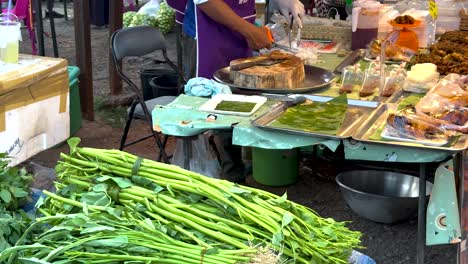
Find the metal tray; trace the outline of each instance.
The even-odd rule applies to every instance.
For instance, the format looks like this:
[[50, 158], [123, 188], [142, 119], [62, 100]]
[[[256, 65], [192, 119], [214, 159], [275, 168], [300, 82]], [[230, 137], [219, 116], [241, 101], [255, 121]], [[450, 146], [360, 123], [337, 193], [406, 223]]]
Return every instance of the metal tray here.
[[214, 73], [214, 78], [215, 80], [232, 88], [259, 91], [265, 93], [284, 94], [301, 93], [305, 93], [321, 89], [330, 86], [333, 81], [336, 75], [327, 70], [318, 67], [306, 65], [304, 66], [305, 72], [305, 79], [303, 83], [302, 87], [292, 88], [294, 89], [282, 88], [275, 89], [267, 88], [268, 89], [261, 88], [257, 88], [241, 87], [234, 84], [229, 75], [230, 68], [226, 67], [219, 70]]
[[[273, 131], [278, 131], [286, 133], [307, 136], [337, 139], [351, 138], [355, 131], [360, 125], [362, 120], [364, 120], [378, 105], [367, 102], [355, 100], [348, 100], [348, 107], [344, 121], [341, 127], [336, 135], [331, 135], [284, 128], [270, 127], [269, 125], [288, 109], [288, 104], [284, 103], [279, 103], [270, 111], [262, 115], [251, 121], [253, 126]], [[329, 97], [313, 96], [309, 99], [314, 99], [314, 101], [318, 101], [325, 102], [334, 99]]]
[[375, 144], [379, 144], [397, 146], [420, 149], [429, 149], [446, 151], [451, 152], [459, 152], [467, 149], [468, 145], [468, 135], [462, 135], [454, 145], [450, 147], [444, 147], [430, 146], [419, 144], [403, 142], [395, 141], [384, 141], [372, 140], [368, 138], [373, 135], [377, 129], [381, 127], [384, 122], [386, 122], [388, 116], [389, 110], [395, 110], [399, 104], [381, 104], [372, 114], [368, 115], [367, 119], [363, 122], [361, 126], [356, 130], [352, 138], [358, 141], [370, 143]]

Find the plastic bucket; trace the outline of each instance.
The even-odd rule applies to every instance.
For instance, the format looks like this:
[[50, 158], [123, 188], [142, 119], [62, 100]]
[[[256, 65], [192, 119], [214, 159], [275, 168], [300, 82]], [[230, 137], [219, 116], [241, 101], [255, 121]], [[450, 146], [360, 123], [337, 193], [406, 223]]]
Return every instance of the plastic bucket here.
[[82, 118], [80, 102], [79, 81], [78, 77], [80, 73], [80, 69], [75, 66], [68, 66], [69, 77], [70, 97], [69, 112], [70, 110], [70, 135], [74, 135], [81, 127], [82, 123]]
[[179, 93], [179, 76], [176, 74], [173, 74], [169, 75], [164, 75], [151, 79], [150, 83], [154, 97], [169, 96], [177, 96]]
[[267, 186], [285, 186], [293, 184], [297, 182], [299, 174], [299, 153], [298, 149], [284, 150], [278, 150], [257, 148], [253, 148], [252, 154], [253, 170], [253, 179], [257, 182]]
[[176, 73], [173, 70], [169, 69], [147, 69], [140, 72], [140, 76], [141, 84], [144, 100], [149, 100], [154, 98], [158, 96], [153, 94], [153, 89], [150, 84], [150, 82], [153, 78], [165, 75], [171, 75]]

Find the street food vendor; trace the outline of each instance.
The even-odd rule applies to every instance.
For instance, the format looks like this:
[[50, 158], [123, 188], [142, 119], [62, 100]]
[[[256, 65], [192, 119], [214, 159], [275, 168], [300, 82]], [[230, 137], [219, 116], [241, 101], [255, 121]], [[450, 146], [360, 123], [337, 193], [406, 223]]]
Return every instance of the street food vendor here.
[[[176, 9], [179, 21], [183, 23], [183, 38], [185, 70], [188, 77], [199, 77], [212, 78], [214, 72], [219, 69], [228, 66], [230, 61], [235, 59], [252, 56], [252, 51], [271, 47], [271, 43], [264, 29], [253, 25], [256, 17], [255, 6], [255, 0], [190, 0], [186, 1], [176, 0], [168, 0], [169, 5]], [[285, 16], [292, 16], [298, 25], [302, 26], [301, 17], [304, 13], [304, 5], [298, 0], [270, 0], [270, 10], [278, 10]], [[180, 21], [182, 15], [186, 16]]]

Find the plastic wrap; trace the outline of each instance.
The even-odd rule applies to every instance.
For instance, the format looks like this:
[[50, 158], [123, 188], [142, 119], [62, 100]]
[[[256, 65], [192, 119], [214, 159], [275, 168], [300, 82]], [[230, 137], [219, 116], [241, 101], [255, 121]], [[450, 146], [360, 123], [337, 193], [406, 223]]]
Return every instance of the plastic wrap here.
[[374, 62], [369, 65], [368, 69], [365, 70], [364, 75], [364, 79], [362, 85], [362, 87], [358, 95], [362, 97], [369, 96], [373, 94], [374, 94], [375, 90], [379, 88], [380, 84], [380, 62], [378, 61]]
[[343, 74], [341, 86], [339, 92], [340, 94], [345, 93], [351, 93], [354, 91], [352, 90], [357, 90], [361, 88], [361, 84], [363, 83], [364, 74], [361, 69], [359, 64], [355, 64], [357, 65], [350, 65], [344, 68], [343, 70]]
[[400, 65], [392, 65], [387, 68], [386, 74], [386, 78], [384, 87], [382, 91], [382, 96], [386, 97], [390, 96], [396, 91], [403, 89], [403, 85], [405, 81], [406, 77], [406, 71], [404, 68], [404, 64]]
[[287, 32], [288, 24], [289, 23], [284, 16], [279, 13], [280, 12], [275, 11], [269, 20], [273, 22], [266, 25], [270, 30], [272, 34], [275, 44], [280, 46], [269, 50], [265, 49], [260, 50], [260, 54], [267, 54], [274, 50], [280, 50], [294, 55], [302, 59], [306, 65], [312, 65], [317, 63], [318, 56], [316, 51], [311, 49], [299, 47], [301, 38], [301, 31], [296, 27], [293, 28], [291, 39], [291, 49], [289, 49], [289, 33]]
[[159, 10], [160, 6], [160, 0], [150, 0], [138, 10], [138, 13], [141, 14], [146, 14], [150, 16], [156, 16]]
[[[216, 156], [213, 152], [209, 143], [209, 135], [205, 134], [201, 134], [196, 137], [196, 139], [178, 139], [171, 163], [178, 166], [184, 168], [186, 158], [189, 158], [189, 170], [210, 177], [220, 179], [221, 177], [221, 169], [220, 165]], [[184, 148], [184, 144], [188, 145], [187, 149]]]
[[394, 140], [415, 141], [422, 144], [437, 146], [443, 145], [447, 143], [449, 134], [445, 129], [437, 124], [434, 124], [416, 115], [411, 109], [407, 108], [397, 112], [389, 114], [386, 125], [382, 133], [382, 137], [387, 139]]
[[417, 64], [411, 67], [411, 71], [407, 71], [407, 77], [403, 86], [403, 89], [408, 92], [419, 93], [426, 93], [436, 85], [439, 79], [439, 73], [435, 70], [437, 70], [437, 66], [431, 63], [423, 63], [421, 64]]

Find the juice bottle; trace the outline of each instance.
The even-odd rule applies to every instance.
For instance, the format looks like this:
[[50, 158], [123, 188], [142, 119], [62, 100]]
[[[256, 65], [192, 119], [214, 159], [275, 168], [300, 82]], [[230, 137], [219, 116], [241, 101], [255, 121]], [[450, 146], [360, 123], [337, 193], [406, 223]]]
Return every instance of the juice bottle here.
[[0, 61], [11, 63], [17, 63], [19, 58], [19, 42], [21, 39], [20, 23], [17, 20], [15, 21], [10, 18], [15, 16], [11, 14], [5, 16], [5, 14], [0, 14], [0, 36], [2, 36], [0, 39]]

